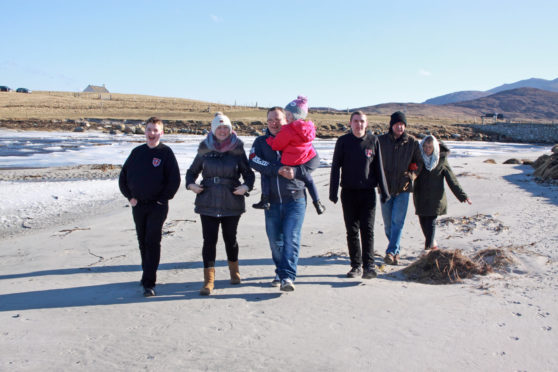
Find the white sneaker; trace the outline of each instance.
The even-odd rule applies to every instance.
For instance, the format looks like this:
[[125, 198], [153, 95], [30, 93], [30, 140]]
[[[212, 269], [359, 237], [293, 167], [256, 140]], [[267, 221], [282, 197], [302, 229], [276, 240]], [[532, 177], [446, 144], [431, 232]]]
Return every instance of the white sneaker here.
[[285, 279], [281, 281], [281, 285], [280, 290], [288, 292], [296, 290], [295, 289], [295, 287], [291, 279]]

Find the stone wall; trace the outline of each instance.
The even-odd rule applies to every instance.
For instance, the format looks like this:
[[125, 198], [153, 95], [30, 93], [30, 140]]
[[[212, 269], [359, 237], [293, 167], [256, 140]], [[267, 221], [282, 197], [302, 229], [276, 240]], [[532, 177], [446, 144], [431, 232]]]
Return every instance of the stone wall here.
[[492, 135], [499, 135], [499, 140], [506, 141], [536, 143], [549, 143], [553, 144], [558, 143], [558, 124], [532, 124], [510, 123], [500, 123], [496, 124], [474, 125], [466, 125], [471, 128], [476, 132]]

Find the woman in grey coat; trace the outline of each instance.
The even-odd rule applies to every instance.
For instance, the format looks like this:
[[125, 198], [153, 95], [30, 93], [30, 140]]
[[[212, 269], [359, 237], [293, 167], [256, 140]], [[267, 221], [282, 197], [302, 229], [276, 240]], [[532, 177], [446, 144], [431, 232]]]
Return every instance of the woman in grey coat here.
[[[241, 214], [245, 212], [245, 194], [253, 188], [255, 176], [249, 165], [248, 160], [243, 147], [243, 143], [232, 130], [232, 126], [229, 118], [221, 113], [217, 113], [211, 124], [211, 131], [205, 140], [200, 143], [196, 157], [186, 174], [186, 188], [196, 193], [195, 212], [200, 214], [202, 226], [203, 242], [202, 254], [204, 267], [204, 285], [200, 291], [201, 295], [208, 295], [214, 290], [216, 250], [219, 228], [221, 226], [222, 233], [226, 251], [230, 273], [231, 284], [237, 284], [241, 283], [238, 261], [238, 253], [239, 249], [236, 237], [237, 229]], [[202, 177], [201, 184], [195, 183], [200, 173]], [[244, 183], [240, 182], [241, 175]]]
[[415, 181], [413, 195], [414, 204], [416, 213], [419, 217], [419, 221], [425, 238], [425, 250], [438, 249], [435, 239], [435, 229], [437, 216], [447, 214], [447, 202], [444, 187], [444, 180], [446, 181], [452, 192], [460, 202], [472, 203], [458, 182], [447, 160], [450, 150], [433, 136], [429, 135], [422, 140], [420, 144], [420, 148], [424, 166]]

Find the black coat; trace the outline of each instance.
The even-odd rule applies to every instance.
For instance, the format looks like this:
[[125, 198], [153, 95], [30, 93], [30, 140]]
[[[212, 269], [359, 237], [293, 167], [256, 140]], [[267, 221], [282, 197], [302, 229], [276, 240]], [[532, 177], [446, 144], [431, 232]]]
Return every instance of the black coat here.
[[186, 174], [186, 186], [195, 183], [200, 173], [203, 179], [201, 184], [205, 190], [195, 196], [195, 212], [204, 215], [215, 217], [237, 216], [245, 212], [245, 196], [233, 194], [234, 189], [241, 185], [240, 176], [242, 176], [245, 185], [252, 191], [255, 179], [255, 175], [249, 166], [247, 157], [243, 148], [243, 143], [239, 138], [237, 145], [233, 150], [223, 153], [210, 150], [204, 140], [200, 143], [196, 157]]
[[447, 202], [444, 187], [444, 180], [447, 182], [453, 193], [460, 202], [464, 202], [468, 197], [458, 182], [447, 160], [449, 154], [449, 150], [444, 144], [440, 142], [440, 158], [436, 167], [430, 171], [425, 168], [422, 169], [415, 181], [413, 196], [416, 214], [423, 216], [435, 216], [442, 215], [447, 213]]
[[381, 151], [384, 171], [390, 195], [395, 196], [403, 192], [412, 192], [413, 188], [413, 183], [409, 175], [409, 167], [411, 163], [417, 163], [419, 173], [422, 166], [422, 158], [418, 142], [415, 138], [404, 133], [396, 140], [391, 131], [378, 137]]
[[337, 203], [339, 183], [344, 189], [363, 190], [370, 190], [374, 193], [374, 188], [378, 186], [383, 199], [388, 199], [389, 195], [383, 168], [380, 147], [377, 137], [368, 131], [363, 138], [358, 138], [352, 133], [345, 134], [337, 139], [333, 156], [330, 177], [330, 184], [329, 199]]

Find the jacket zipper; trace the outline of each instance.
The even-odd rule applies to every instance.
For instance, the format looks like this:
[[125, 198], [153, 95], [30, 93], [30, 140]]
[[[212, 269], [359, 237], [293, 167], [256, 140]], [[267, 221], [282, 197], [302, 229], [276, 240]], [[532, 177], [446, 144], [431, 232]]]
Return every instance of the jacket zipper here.
[[[279, 175], [277, 175], [276, 178], [277, 189], [280, 202], [281, 205], [282, 203], [282, 199], [280, 191], [279, 179]], [[280, 154], [277, 150], [276, 152], [277, 158], [280, 159]]]

